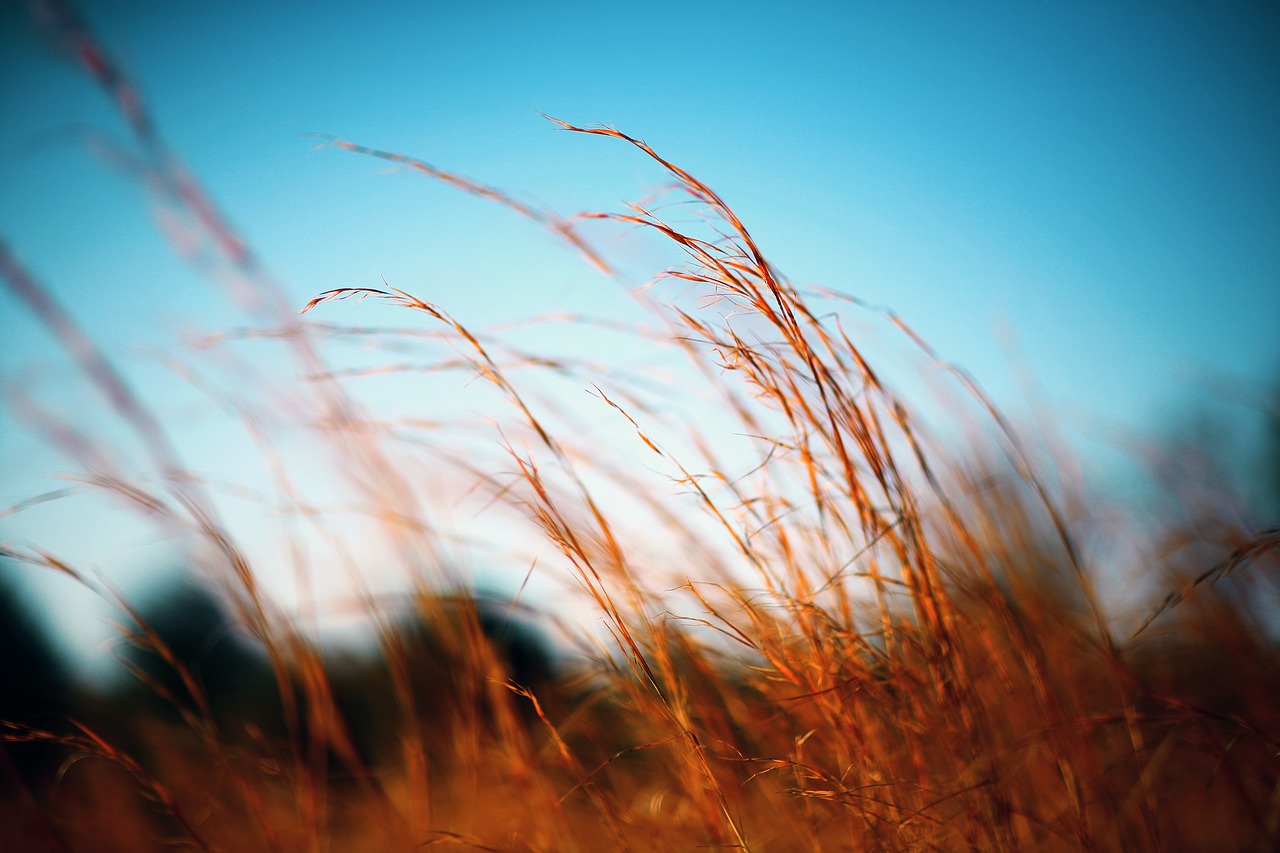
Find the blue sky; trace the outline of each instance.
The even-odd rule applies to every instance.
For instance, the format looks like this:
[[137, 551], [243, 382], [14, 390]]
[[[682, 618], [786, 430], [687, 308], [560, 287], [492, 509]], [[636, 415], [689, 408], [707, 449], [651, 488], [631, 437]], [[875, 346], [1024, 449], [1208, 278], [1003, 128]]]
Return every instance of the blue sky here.
[[[1280, 58], [1275, 55], [1276, 14], [1260, 4], [1204, 9], [1193, 4], [802, 4], [612, 4], [378, 4], [357, 13], [348, 4], [228, 4], [110, 2], [85, 5], [87, 18], [142, 86], [163, 131], [288, 288], [302, 299], [330, 284], [367, 282], [371, 270], [423, 281], [473, 257], [480, 236], [506, 226], [501, 213], [462, 203], [420, 181], [378, 176], [379, 164], [314, 150], [306, 132], [326, 132], [413, 155], [565, 209], [609, 207], [647, 192], [661, 177], [630, 150], [554, 131], [537, 111], [581, 123], [604, 122], [643, 137], [721, 191], [787, 274], [894, 306], [944, 352], [980, 374], [1001, 374], [1003, 356], [992, 342], [993, 319], [1008, 324], [1050, 395], [1141, 420], [1199, 374], [1266, 375], [1280, 358], [1272, 330], [1280, 316], [1280, 145]], [[66, 300], [109, 286], [114, 306], [93, 311], [125, 341], [203, 290], [163, 257], [136, 193], [64, 134], [69, 125], [120, 128], [101, 94], [41, 43], [6, 11], [0, 219], [9, 242]], [[524, 284], [500, 295], [515, 311], [555, 309], [554, 295]], [[439, 299], [467, 314], [468, 289]]]
[[[966, 367], [1012, 409], [1023, 405], [1000, 330], [1011, 333], [1017, 360], [1078, 433], [1101, 436], [1114, 421], [1141, 429], [1230, 384], [1274, 382], [1280, 358], [1280, 14], [1265, 3], [645, 3], [203, 3], [199, 2], [86, 2], [84, 16], [142, 90], [166, 140], [202, 181], [298, 305], [326, 288], [389, 282], [428, 297], [477, 326], [553, 310], [618, 311], [617, 290], [535, 228], [498, 209], [374, 161], [316, 147], [313, 131], [419, 157], [561, 210], [612, 209], [651, 192], [663, 175], [626, 146], [556, 131], [539, 112], [582, 124], [607, 123], [642, 138], [710, 184], [738, 211], [770, 258], [797, 283], [822, 285], [894, 308], [946, 356]], [[218, 330], [244, 322], [220, 292], [169, 251], [136, 184], [89, 154], [73, 129], [91, 127], [123, 139], [123, 126], [98, 89], [46, 45], [17, 4], [5, 4], [0, 22], [0, 235], [107, 349], [143, 378], [144, 392], [164, 398], [135, 352], [170, 345], [186, 329]], [[74, 410], [84, 391], [48, 337], [10, 295], [0, 291], [2, 381]], [[3, 503], [40, 491], [57, 458], [5, 419]], [[667, 257], [609, 239], [638, 269]]]

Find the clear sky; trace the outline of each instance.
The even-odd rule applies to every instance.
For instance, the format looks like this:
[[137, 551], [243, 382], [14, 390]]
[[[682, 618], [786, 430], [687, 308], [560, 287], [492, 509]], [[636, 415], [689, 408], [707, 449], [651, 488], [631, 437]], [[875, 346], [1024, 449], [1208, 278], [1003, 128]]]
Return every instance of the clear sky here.
[[[479, 325], [555, 310], [600, 310], [612, 287], [537, 230], [501, 211], [375, 161], [316, 147], [308, 133], [327, 133], [427, 160], [561, 210], [612, 209], [650, 193], [663, 176], [625, 145], [558, 132], [539, 112], [581, 124], [606, 123], [642, 138], [710, 184], [737, 210], [769, 257], [797, 283], [822, 285], [894, 308], [946, 356], [964, 365], [1011, 407], [1020, 399], [1000, 337], [1008, 329], [1021, 366], [1037, 378], [1045, 397], [1084, 432], [1115, 421], [1141, 428], [1176, 410], [1188, 396], [1275, 379], [1280, 361], [1280, 10], [1271, 3], [567, 2], [219, 2], [120, 0], [82, 4], [85, 18], [141, 88], [167, 142], [188, 163], [298, 305], [324, 289], [390, 280]], [[99, 341], [128, 365], [135, 348], [164, 347], [186, 329], [218, 330], [243, 321], [214, 287], [172, 254], [135, 183], [88, 152], [77, 132], [87, 127], [124, 139], [123, 125], [99, 90], [48, 46], [17, 3], [0, 8], [0, 235]], [[75, 409], [67, 361], [14, 298], [0, 290], [0, 379]], [[40, 478], [57, 462], [6, 418], [2, 422], [3, 504], [48, 487]], [[612, 247], [643, 267], [647, 250]]]

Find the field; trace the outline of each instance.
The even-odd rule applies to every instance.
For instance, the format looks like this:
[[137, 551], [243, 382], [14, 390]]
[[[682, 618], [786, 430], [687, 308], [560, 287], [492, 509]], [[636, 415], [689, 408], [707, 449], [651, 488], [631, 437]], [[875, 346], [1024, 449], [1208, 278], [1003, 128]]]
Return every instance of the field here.
[[[307, 305], [288, 305], [247, 247], [155, 133], [129, 83], [84, 32], [82, 64], [108, 90], [151, 158], [144, 172], [168, 205], [219, 252], [221, 279], [262, 322], [247, 334], [296, 367], [292, 406], [378, 538], [376, 549], [413, 568], [399, 596], [360, 596], [355, 605], [374, 640], [364, 652], [335, 652], [320, 627], [274, 599], [209, 482], [175, 452], [166, 426], [23, 263], [0, 246], [3, 279], [52, 332], [149, 453], [152, 477], [124, 474], [72, 425], [46, 423], [47, 437], [83, 463], [79, 487], [105, 494], [182, 542], [196, 580], [162, 606], [139, 605], [57, 549], [4, 543], [5, 572], [49, 570], [108, 599], [120, 614], [120, 658], [134, 680], [105, 693], [59, 682], [30, 625], [8, 619], [1, 826], [13, 849], [384, 850], [436, 846], [486, 850], [1273, 850], [1280, 844], [1280, 656], [1275, 640], [1280, 528], [1223, 479], [1163, 467], [1170, 507], [1146, 529], [1117, 529], [1114, 520], [1136, 518], [1080, 486], [1067, 451], [1008, 421], [967, 374], [949, 365], [896, 316], [835, 293], [803, 291], [774, 268], [726, 200], [643, 142], [612, 128], [560, 126], [629, 147], [664, 170], [677, 205], [648, 204], [617, 213], [561, 217], [419, 160], [331, 139], [335, 148], [390, 160], [543, 226], [608, 278], [615, 268], [587, 231], [612, 225], [672, 242], [683, 258], [640, 293], [631, 329], [568, 317], [568, 333], [629, 335], [688, 364], [677, 385], [656, 390], [608, 366], [528, 351], [457, 321], [447, 309], [386, 283], [318, 293]], [[417, 465], [444, 472], [493, 513], [518, 548], [553, 555], [536, 568], [574, 590], [585, 621], [459, 584], [438, 518], [412, 477]], [[341, 338], [422, 344], [436, 361], [431, 387], [477, 388], [496, 404], [480, 428], [407, 432], [358, 405], [325, 349]], [[301, 576], [330, 548], [288, 457], [264, 438], [263, 462], [276, 486]], [[920, 359], [951, 402], [908, 400], [852, 329], [862, 318], [880, 322]], [[604, 433], [578, 433], [576, 409], [557, 410], [556, 381], [585, 390], [614, 426]], [[399, 328], [342, 325], [343, 315], [377, 303]], [[1131, 551], [1127, 599], [1116, 597], [1112, 560]], [[437, 417], [426, 396], [416, 415]]]

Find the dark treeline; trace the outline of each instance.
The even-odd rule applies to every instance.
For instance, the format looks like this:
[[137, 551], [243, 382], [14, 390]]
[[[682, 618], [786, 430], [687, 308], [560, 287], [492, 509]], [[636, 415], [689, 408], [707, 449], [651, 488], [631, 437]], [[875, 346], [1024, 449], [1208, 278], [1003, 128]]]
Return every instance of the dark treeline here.
[[[206, 584], [178, 574], [143, 596], [114, 651], [115, 671], [102, 688], [78, 683], [51, 638], [44, 619], [11, 580], [17, 567], [6, 563], [0, 573], [0, 719], [6, 726], [6, 742], [0, 743], [6, 790], [42, 790], [77, 750], [57, 738], [77, 739], [86, 727], [128, 755], [145, 755], [153, 727], [205, 729], [224, 741], [255, 740], [288, 751], [290, 739], [306, 739], [314, 687], [304, 687], [298, 659], [286, 661], [283, 679], [263, 644], [237, 624], [223, 600]], [[340, 726], [355, 751], [355, 768], [372, 766], [391, 753], [408, 704], [417, 720], [428, 720], [442, 738], [447, 738], [449, 714], [483, 712], [484, 698], [467, 701], [479, 675], [481, 693], [497, 681], [540, 691], [557, 676], [553, 649], [534, 619], [497, 598], [459, 594], [405, 602], [397, 616], [383, 626], [381, 641], [311, 650], [320, 666]], [[401, 695], [392, 672], [393, 660], [411, 685], [411, 695]]]

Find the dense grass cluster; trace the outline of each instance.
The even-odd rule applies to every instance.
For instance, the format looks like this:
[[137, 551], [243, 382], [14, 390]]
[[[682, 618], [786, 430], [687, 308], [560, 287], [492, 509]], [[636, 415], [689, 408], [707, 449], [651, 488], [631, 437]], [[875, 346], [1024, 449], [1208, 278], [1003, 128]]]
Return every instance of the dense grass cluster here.
[[[686, 353], [703, 387], [681, 391], [716, 401], [716, 416], [676, 432], [639, 387], [584, 379], [603, 407], [635, 430], [622, 446], [597, 448], [549, 415], [539, 370], [577, 380], [587, 369], [517, 350], [454, 319], [444, 308], [387, 285], [326, 292], [303, 309], [335, 316], [348, 296], [393, 302], [503, 398], [510, 414], [491, 431], [497, 458], [451, 451], [445, 434], [412, 446], [357, 405], [322, 356], [321, 343], [341, 328], [297, 318], [142, 115], [132, 90], [72, 19], [56, 30], [121, 104], [146, 154], [152, 188], [211, 237], [228, 277], [298, 367], [298, 389], [333, 461], [405, 564], [443, 564], [436, 530], [400, 460], [415, 452], [439, 460], [512, 518], [513, 539], [534, 531], [562, 557], [555, 569], [574, 582], [606, 630], [568, 654], [538, 637], [538, 616], [515, 620], [515, 608], [431, 583], [426, 571], [394, 606], [363, 600], [377, 650], [346, 659], [272, 599], [204, 481], [178, 459], [160, 423], [57, 303], [7, 251], [2, 266], [8, 283], [52, 329], [152, 451], [153, 479], [131, 478], [55, 431], [85, 465], [84, 480], [177, 534], [226, 613], [198, 595], [171, 613], [145, 611], [49, 549], [5, 544], [6, 573], [20, 562], [59, 572], [113, 600], [137, 687], [102, 697], [60, 689], [39, 708], [10, 705], [0, 826], [22, 849], [383, 850], [442, 844], [485, 850], [554, 850], [736, 848], [759, 850], [1268, 850], [1280, 845], [1280, 668], [1274, 633], [1278, 528], [1229, 512], [1208, 483], [1196, 484], [1197, 501], [1164, 530], [1128, 531], [1144, 547], [1146, 602], [1123, 610], [1097, 591], [1117, 550], [1097, 546], [1108, 512], [1059, 473], [1061, 461], [1015, 430], [964, 375], [942, 366], [981, 413], [962, 414], [983, 451], [930, 431], [844, 327], [841, 312], [823, 313], [769, 263], [736, 213], [706, 185], [638, 140], [608, 128], [563, 127], [631, 144], [665, 170], [699, 223], [675, 224], [655, 208], [593, 215], [672, 240], [685, 258], [639, 298], [666, 342]], [[610, 274], [610, 262], [581, 235], [579, 225], [422, 162], [341, 142], [337, 146], [394, 160], [536, 220]], [[755, 457], [722, 459], [721, 449], [745, 432]], [[273, 474], [302, 516], [311, 510], [281, 470]], [[30, 674], [10, 675], [4, 691], [19, 694]]]

